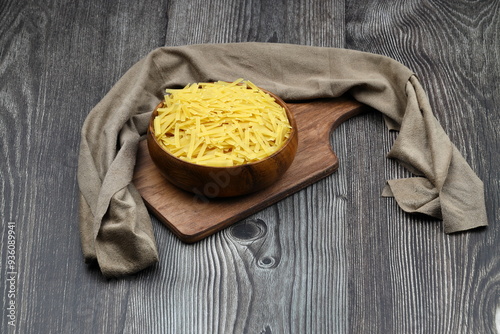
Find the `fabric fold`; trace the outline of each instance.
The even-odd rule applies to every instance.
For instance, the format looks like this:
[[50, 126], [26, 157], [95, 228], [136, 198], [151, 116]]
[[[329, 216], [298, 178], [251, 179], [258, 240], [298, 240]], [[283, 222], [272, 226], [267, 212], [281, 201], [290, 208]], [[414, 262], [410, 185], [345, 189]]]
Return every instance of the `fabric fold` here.
[[389, 57], [351, 50], [282, 44], [252, 43], [234, 43], [230, 44], [210, 44], [157, 48], [131, 68], [89, 114], [82, 128], [78, 174], [78, 181], [81, 193], [80, 208], [80, 228], [83, 253], [87, 261], [96, 261], [105, 276], [119, 276], [134, 273], [157, 262], [158, 256], [150, 219], [143, 202], [131, 182], [139, 140], [145, 133], [150, 113], [161, 98], [166, 88], [182, 87], [189, 83], [220, 80], [232, 81], [240, 77], [247, 79], [287, 100], [302, 100], [338, 97], [346, 93], [383, 114], [388, 128], [398, 130], [399, 134], [387, 157], [398, 161], [419, 177], [389, 181], [384, 196], [392, 194], [401, 208], [408, 212], [419, 212], [443, 219], [444, 232], [450, 233], [487, 225], [483, 185], [445, 133], [433, 115], [427, 98], [413, 71]]
[[[450, 140], [432, 113], [428, 98], [416, 77], [412, 76], [406, 86], [408, 102], [398, 136], [387, 157], [397, 160], [415, 174], [424, 176], [426, 178], [413, 178], [389, 181], [388, 184], [391, 189], [398, 204], [404, 211], [412, 213], [416, 212], [426, 214], [443, 220], [443, 228], [445, 233], [452, 233], [487, 225], [487, 220], [484, 195], [483, 183], [475, 174]], [[431, 184], [433, 188], [431, 197], [424, 189], [429, 189]]]
[[140, 195], [131, 183], [133, 175], [138, 144], [141, 137], [146, 131], [151, 111], [163, 95], [161, 88], [157, 87], [157, 82], [162, 80], [159, 73], [150, 70], [155, 66], [150, 58], [145, 58], [133, 66], [90, 113], [86, 119], [82, 128], [78, 172], [78, 182], [81, 194], [80, 199], [80, 231], [83, 255], [87, 263], [97, 262], [102, 273], [107, 277], [119, 277], [137, 272], [152, 265], [158, 261], [158, 252], [149, 215]]

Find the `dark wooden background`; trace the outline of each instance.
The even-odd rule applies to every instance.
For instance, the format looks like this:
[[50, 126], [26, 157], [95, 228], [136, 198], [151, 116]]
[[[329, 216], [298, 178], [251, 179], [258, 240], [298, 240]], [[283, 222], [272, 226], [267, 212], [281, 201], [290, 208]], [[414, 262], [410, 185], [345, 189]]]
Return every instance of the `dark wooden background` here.
[[[444, 333], [500, 333], [500, 167], [500, 1], [447, 0], [371, 1], [262, 0], [126, 1], [0, 0], [0, 117], [1, 147], [0, 218], [3, 234], [1, 240], [2, 333], [15, 332], [8, 324], [7, 222], [16, 222], [16, 333]], [[246, 41], [278, 42], [357, 49], [391, 56], [414, 70], [424, 85], [437, 118], [472, 167], [484, 181], [490, 227], [470, 232], [445, 236], [439, 221], [402, 213], [393, 200], [379, 197], [385, 179], [410, 175], [403, 168], [384, 158], [396, 135], [385, 130], [381, 114], [371, 113], [347, 121], [331, 137], [341, 165], [337, 173], [240, 223], [194, 245], [183, 244], [159, 222], [153, 222], [160, 253], [160, 264], [129, 278], [106, 281], [97, 270], [84, 265], [79, 244], [77, 186], [76, 179], [79, 132], [86, 115], [130, 66], [157, 46]]]

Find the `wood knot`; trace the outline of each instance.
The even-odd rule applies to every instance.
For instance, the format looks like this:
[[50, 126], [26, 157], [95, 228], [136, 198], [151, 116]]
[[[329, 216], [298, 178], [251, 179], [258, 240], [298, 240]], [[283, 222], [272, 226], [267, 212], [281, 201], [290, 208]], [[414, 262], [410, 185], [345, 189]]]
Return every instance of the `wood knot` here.
[[259, 219], [253, 219], [249, 220], [246, 220], [235, 224], [230, 227], [230, 235], [234, 238], [240, 241], [246, 242], [250, 241], [254, 241], [261, 238], [266, 235], [267, 231], [267, 225], [263, 220]]

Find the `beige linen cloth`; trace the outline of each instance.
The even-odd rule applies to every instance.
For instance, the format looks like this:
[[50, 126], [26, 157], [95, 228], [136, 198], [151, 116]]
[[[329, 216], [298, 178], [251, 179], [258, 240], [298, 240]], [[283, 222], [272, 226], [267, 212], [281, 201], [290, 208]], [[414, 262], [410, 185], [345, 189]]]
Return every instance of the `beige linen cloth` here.
[[425, 214], [442, 219], [444, 232], [450, 233], [487, 225], [483, 185], [445, 133], [433, 115], [427, 98], [417, 78], [410, 69], [388, 57], [351, 50], [281, 44], [251, 43], [213, 44], [158, 48], [130, 68], [109, 92], [89, 114], [82, 128], [78, 172], [78, 181], [80, 189], [80, 225], [82, 248], [86, 262], [97, 262], [103, 274], [108, 277], [116, 277], [137, 272], [157, 262], [158, 254], [149, 214], [139, 194], [131, 183], [138, 144], [145, 132], [151, 111], [162, 98], [166, 87], [181, 87], [189, 83], [219, 80], [232, 81], [240, 77], [247, 79], [287, 100], [299, 100], [337, 97], [347, 92], [357, 100], [374, 108], [383, 114], [390, 129], [398, 130], [399, 134], [387, 157], [397, 160], [417, 176], [409, 179], [389, 180], [383, 196], [393, 196], [404, 211]]

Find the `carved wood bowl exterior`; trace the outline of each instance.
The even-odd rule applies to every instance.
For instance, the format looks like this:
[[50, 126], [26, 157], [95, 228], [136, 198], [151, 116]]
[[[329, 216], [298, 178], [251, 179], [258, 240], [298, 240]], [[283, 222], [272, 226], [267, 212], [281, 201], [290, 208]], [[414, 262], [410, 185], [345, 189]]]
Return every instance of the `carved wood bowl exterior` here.
[[193, 193], [198, 196], [203, 196], [207, 198], [241, 196], [261, 190], [270, 186], [280, 179], [292, 163], [296, 153], [298, 144], [298, 132], [295, 118], [284, 101], [274, 94], [262, 89], [276, 100], [285, 110], [292, 128], [289, 137], [280, 149], [271, 155], [259, 161], [241, 165], [228, 167], [216, 167], [199, 165], [182, 160], [172, 155], [161, 146], [154, 135], [153, 121], [158, 113], [157, 109], [163, 107], [163, 101], [154, 109], [149, 124], [147, 134], [147, 144], [150, 155], [154, 163], [164, 177], [171, 183], [180, 188]]

